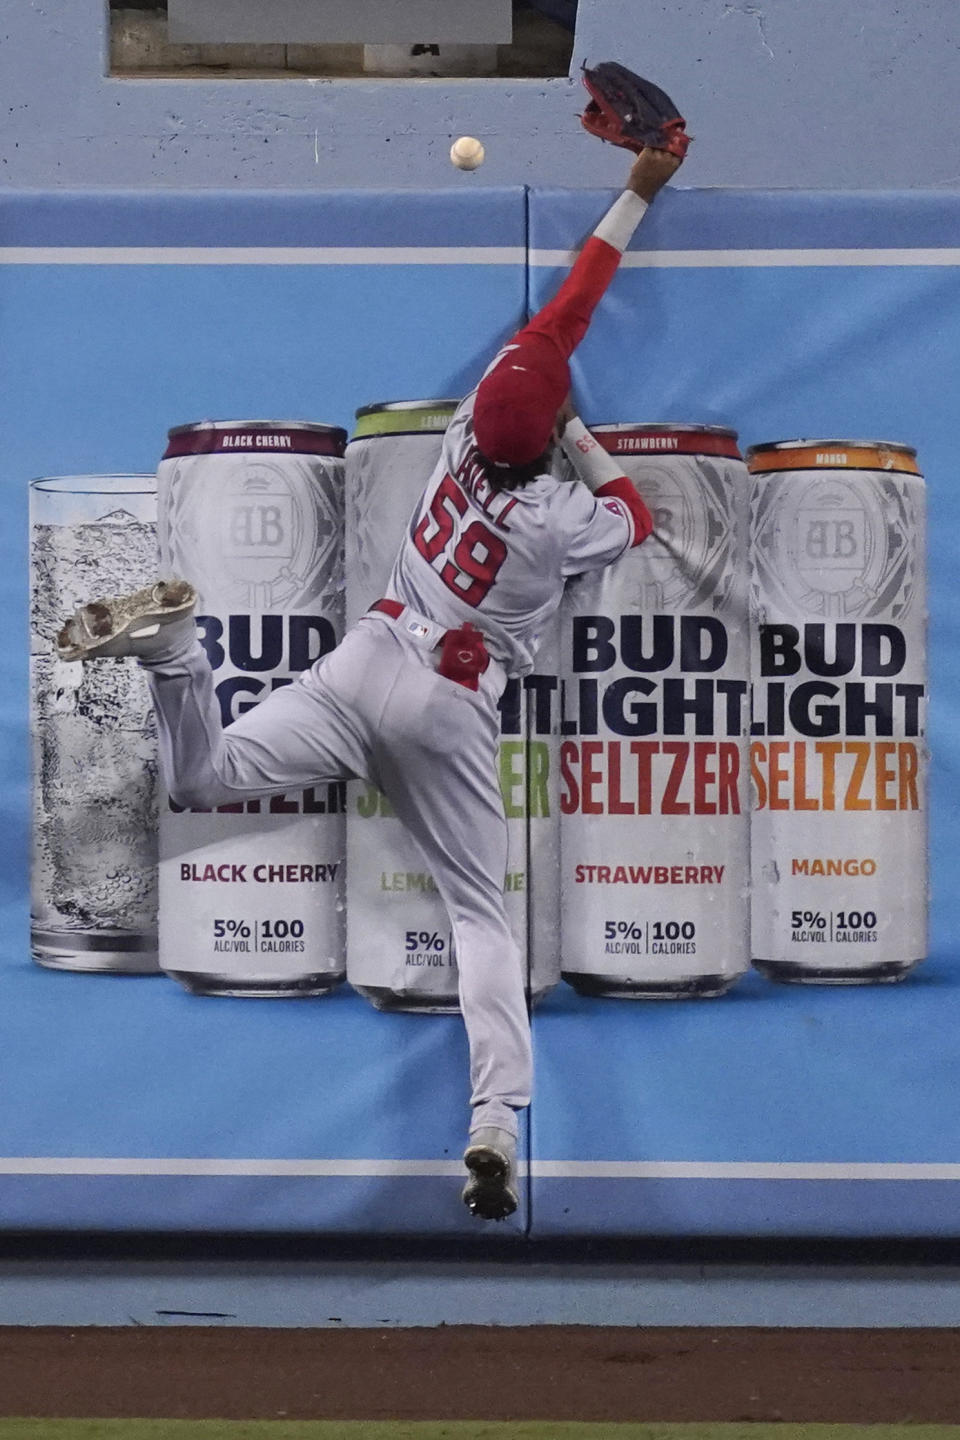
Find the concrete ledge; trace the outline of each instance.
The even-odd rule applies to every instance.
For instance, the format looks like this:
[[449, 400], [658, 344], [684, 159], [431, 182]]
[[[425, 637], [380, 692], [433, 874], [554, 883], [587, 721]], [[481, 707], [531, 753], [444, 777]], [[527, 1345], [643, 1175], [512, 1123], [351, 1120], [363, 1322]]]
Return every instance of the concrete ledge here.
[[556, 1265], [483, 1262], [308, 1262], [294, 1260], [265, 1262], [17, 1262], [0, 1262], [0, 1326], [153, 1326], [212, 1325], [278, 1328], [346, 1328], [472, 1325], [570, 1325], [609, 1326], [957, 1328], [960, 1324], [960, 1270], [954, 1268], [673, 1265]]

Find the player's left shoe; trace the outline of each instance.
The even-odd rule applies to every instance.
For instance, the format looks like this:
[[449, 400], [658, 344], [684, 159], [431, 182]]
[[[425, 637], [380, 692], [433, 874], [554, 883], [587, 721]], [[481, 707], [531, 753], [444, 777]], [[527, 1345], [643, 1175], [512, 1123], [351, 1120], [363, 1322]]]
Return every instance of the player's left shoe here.
[[507, 1218], [516, 1211], [519, 1201], [517, 1180], [516, 1141], [510, 1133], [497, 1127], [481, 1127], [473, 1132], [464, 1154], [464, 1162], [470, 1175], [462, 1193], [463, 1201], [474, 1216], [482, 1219], [499, 1221]]
[[196, 590], [183, 579], [158, 582], [127, 595], [91, 602], [78, 608], [67, 620], [57, 635], [56, 646], [59, 658], [68, 662], [103, 657], [135, 656], [144, 659], [165, 639], [164, 632], [168, 625], [191, 616], [197, 600]]

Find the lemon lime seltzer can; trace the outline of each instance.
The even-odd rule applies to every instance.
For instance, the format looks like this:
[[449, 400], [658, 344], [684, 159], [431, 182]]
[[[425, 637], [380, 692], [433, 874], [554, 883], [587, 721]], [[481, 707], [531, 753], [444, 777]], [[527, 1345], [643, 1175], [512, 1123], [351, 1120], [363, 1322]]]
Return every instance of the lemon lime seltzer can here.
[[[450, 1014], [459, 1008], [456, 956], [450, 924], [434, 879], [414, 843], [381, 794], [370, 786], [348, 786], [347, 976], [350, 984], [378, 1008]], [[531, 1002], [535, 1002], [559, 980], [557, 781], [555, 761], [557, 662], [547, 637], [538, 657], [538, 671], [523, 680], [509, 680], [501, 702], [500, 778], [509, 835], [505, 901], [512, 932], [525, 958]], [[454, 399], [383, 402], [360, 408], [346, 455], [346, 559], [347, 621], [352, 624], [384, 593], [393, 563], [424, 488], [440, 458], [443, 436], [458, 404]]]

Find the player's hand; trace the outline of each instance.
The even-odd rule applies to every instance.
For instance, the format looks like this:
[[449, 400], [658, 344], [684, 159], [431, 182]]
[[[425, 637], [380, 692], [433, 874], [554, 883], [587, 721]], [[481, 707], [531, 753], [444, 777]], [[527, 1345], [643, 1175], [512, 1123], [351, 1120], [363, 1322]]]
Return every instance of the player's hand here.
[[682, 160], [666, 151], [647, 147], [640, 152], [633, 164], [627, 182], [627, 188], [649, 203], [679, 169]]

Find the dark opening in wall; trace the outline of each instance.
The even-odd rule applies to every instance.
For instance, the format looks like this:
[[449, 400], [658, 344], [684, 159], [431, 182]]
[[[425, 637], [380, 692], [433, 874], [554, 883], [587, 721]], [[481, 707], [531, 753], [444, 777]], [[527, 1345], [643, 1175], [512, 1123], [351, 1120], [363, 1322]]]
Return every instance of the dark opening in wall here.
[[479, 77], [542, 78], [569, 74], [578, 0], [513, 0], [513, 43], [494, 46], [436, 46], [426, 36], [405, 46], [330, 44], [173, 44], [168, 41], [166, 0], [108, 0], [110, 15], [110, 74], [128, 78], [293, 78], [307, 76], [326, 78], [446, 78]]

